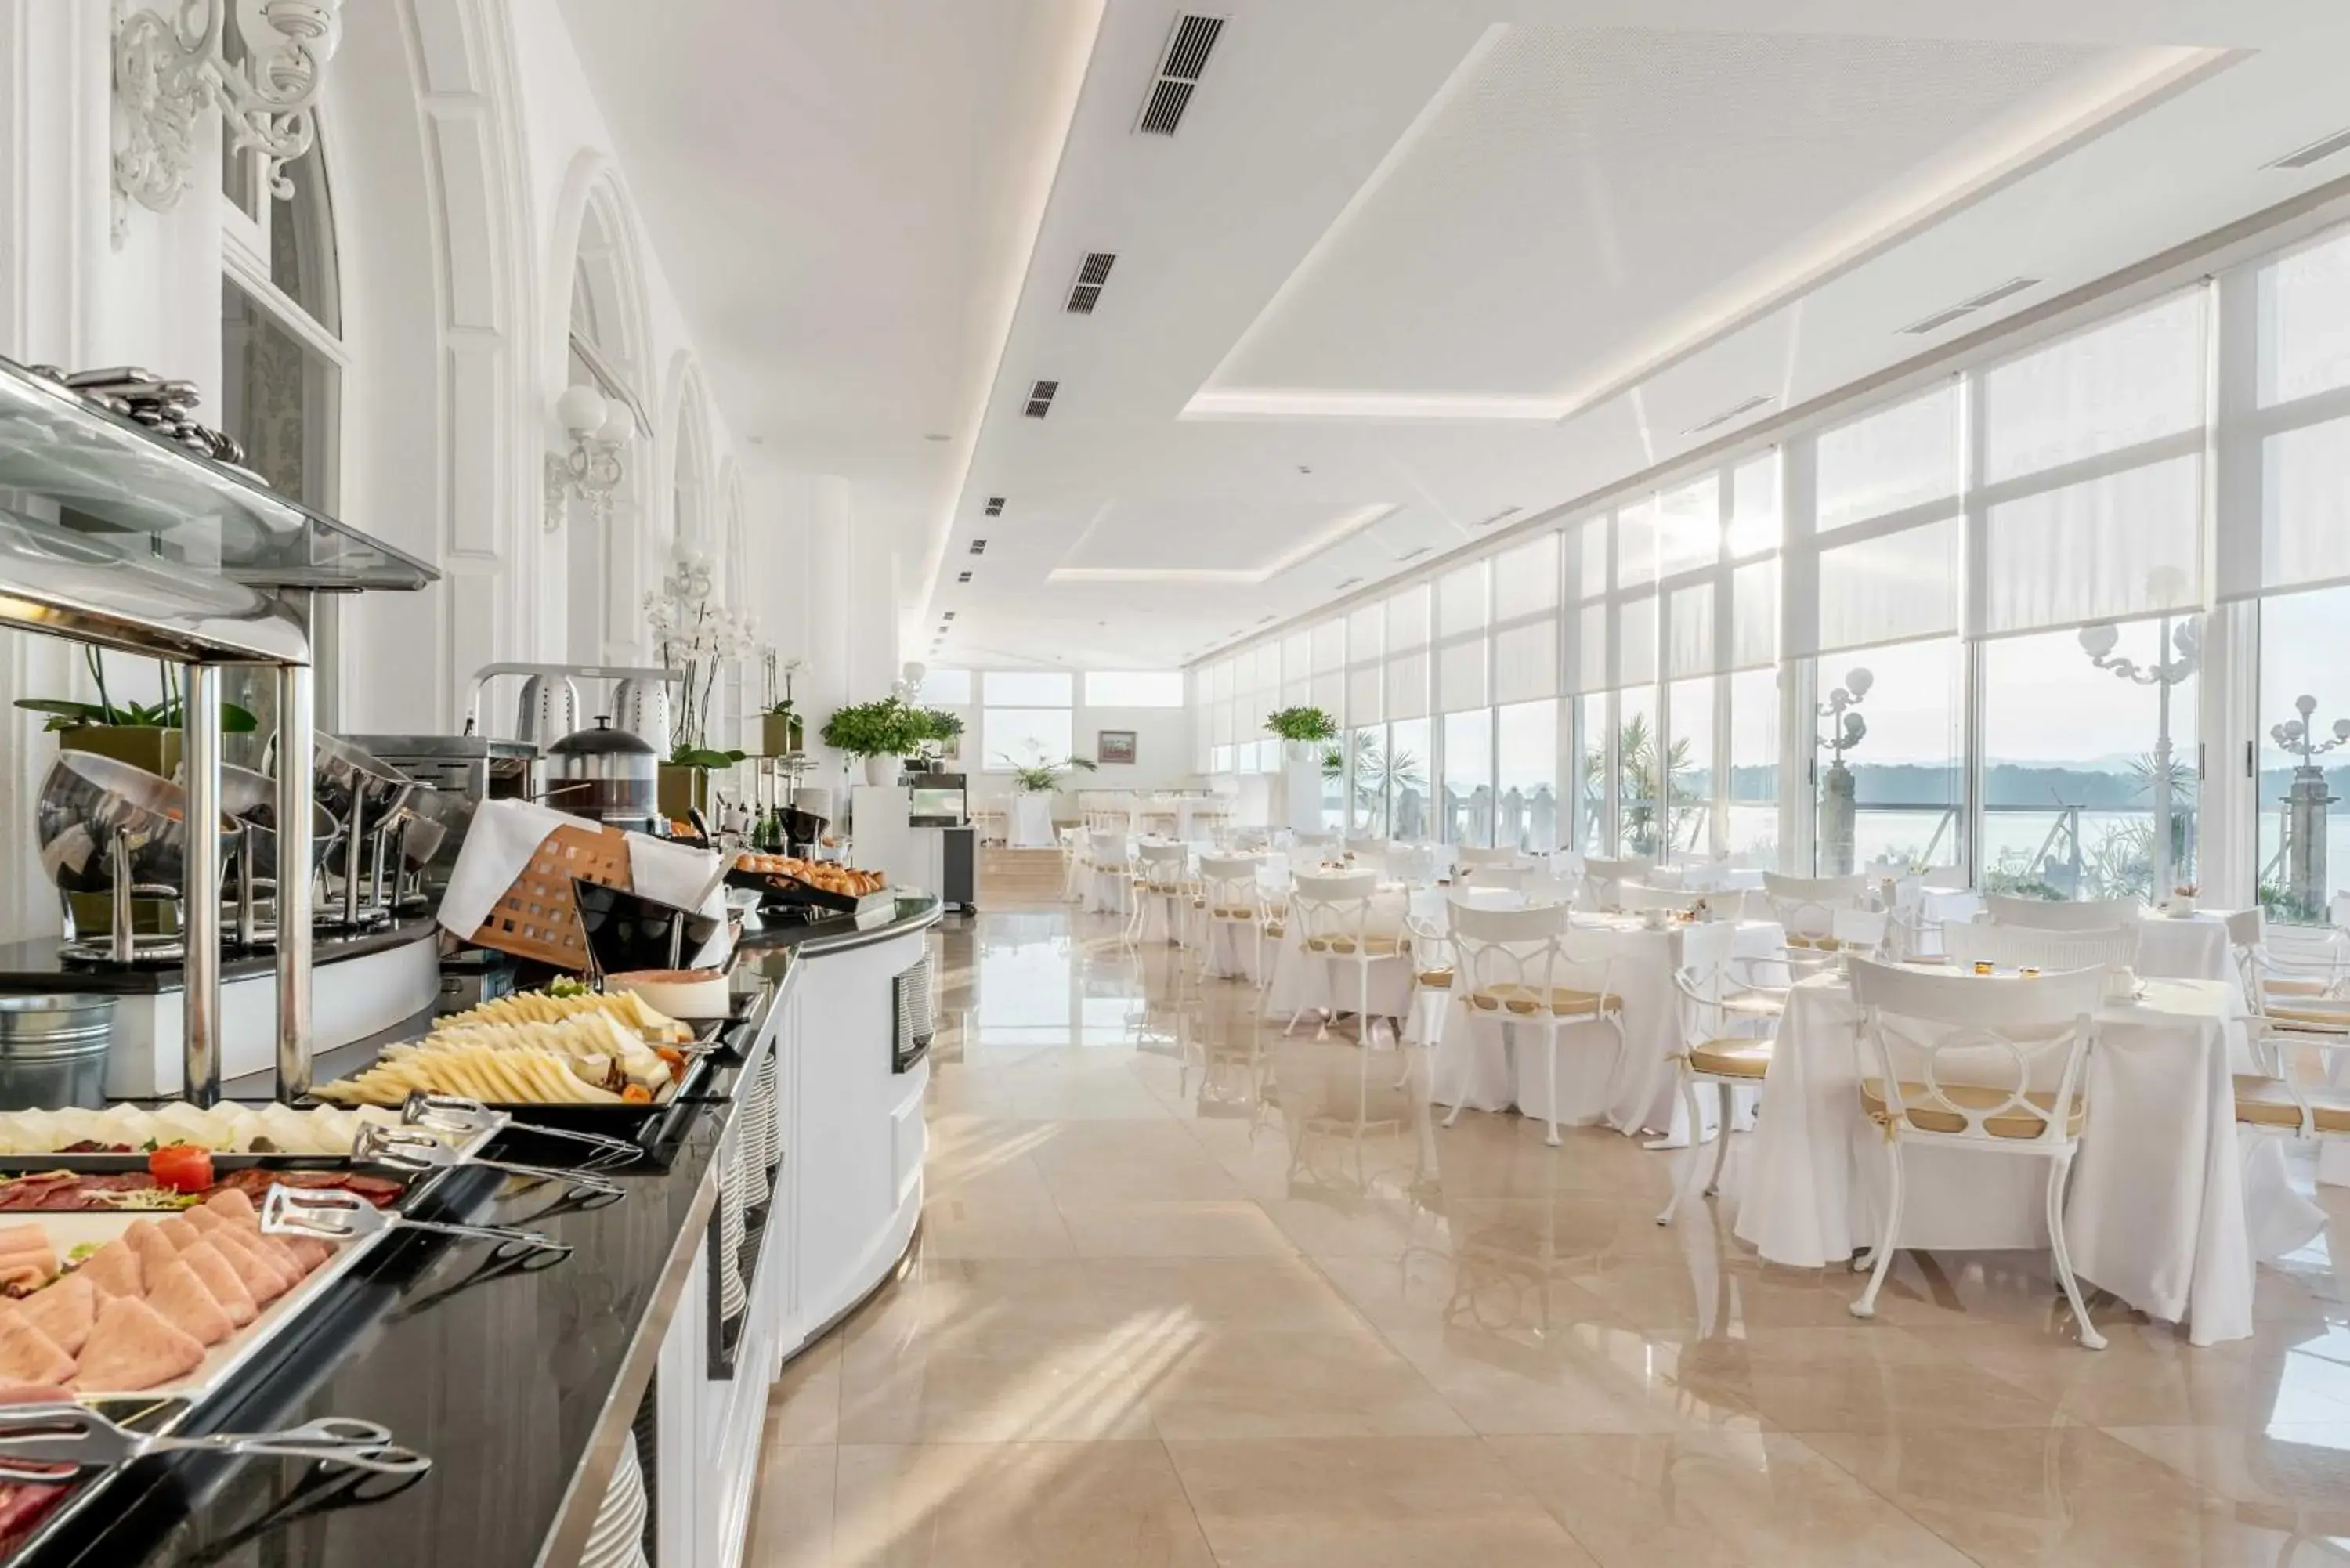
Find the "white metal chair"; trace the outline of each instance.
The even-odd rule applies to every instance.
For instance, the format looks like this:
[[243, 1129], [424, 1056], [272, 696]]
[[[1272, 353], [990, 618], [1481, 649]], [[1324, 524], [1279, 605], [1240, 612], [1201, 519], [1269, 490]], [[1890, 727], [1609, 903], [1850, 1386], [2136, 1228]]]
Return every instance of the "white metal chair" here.
[[[1411, 950], [1412, 980], [1407, 1008], [1407, 1045], [1415, 1032], [1431, 1052], [1440, 1044], [1460, 991], [1456, 983], [1459, 970], [1451, 932], [1442, 922], [1412, 915], [1407, 907], [1405, 926]], [[1428, 1021], [1423, 1003], [1432, 996], [1440, 1002], [1432, 1024]], [[1397, 1082], [1399, 1087], [1409, 1076], [1409, 1056]]]
[[[1498, 909], [1456, 901], [1449, 905], [1450, 931], [1457, 958], [1455, 988], [1472, 1012], [1492, 1016], [1508, 1029], [1531, 1025], [1543, 1033], [1548, 1066], [1547, 1142], [1554, 1147], [1562, 1143], [1556, 1118], [1558, 1036], [1566, 1029], [1599, 1024], [1614, 1030], [1617, 1049], [1623, 1047], [1622, 1003], [1613, 959], [1580, 957], [1570, 947], [1569, 909], [1563, 904]], [[1461, 1107], [1456, 1105], [1444, 1122], [1449, 1127], [1457, 1121]]]
[[1523, 858], [1517, 850], [1512, 846], [1491, 847], [1463, 845], [1455, 846], [1453, 851], [1454, 864], [1459, 868], [1494, 866], [1509, 867], [1519, 865]]
[[1762, 877], [1764, 895], [1791, 950], [1804, 949], [1833, 952], [1841, 949], [1834, 930], [1837, 912], [1863, 909], [1869, 901], [1869, 880], [1864, 874], [1827, 877], [1797, 877], [1766, 871]]
[[[1295, 924], [1305, 959], [1354, 971], [1360, 1042], [1367, 1049], [1371, 1043], [1370, 977], [1375, 965], [1405, 961], [1410, 947], [1398, 915], [1389, 925], [1379, 908], [1378, 877], [1371, 873], [1330, 876], [1302, 874], [1294, 876], [1288, 917]], [[1340, 990], [1333, 983], [1328, 991], [1334, 1005], [1327, 1009], [1317, 1039], [1326, 1036]], [[1293, 1030], [1305, 1009], [1301, 1005], [1287, 1026]]]
[[[2258, 1073], [2234, 1076], [2235, 1120], [2247, 1127], [2304, 1141], [2350, 1134], [2350, 1093], [2329, 1083], [2337, 1056], [2350, 1050], [2350, 1002], [2310, 992], [2279, 992], [2273, 989], [2267, 950], [2276, 929], [2267, 927], [2258, 909], [2230, 914], [2228, 925], [2251, 1014], [2247, 1022], [2248, 1041]], [[2296, 1056], [2314, 1053], [2320, 1066], [2317, 1083], [2303, 1082]]]
[[1163, 913], [1165, 941], [1178, 945], [1182, 939], [1183, 925], [1197, 888], [1189, 874], [1189, 848], [1181, 843], [1144, 843], [1138, 846], [1126, 940], [1130, 946], [1139, 941], [1150, 910], [1156, 907]]
[[2084, 900], [2046, 900], [1989, 893], [1983, 895], [1988, 919], [1998, 924], [2055, 931], [2100, 931], [2135, 925], [2142, 916], [2142, 906], [2134, 898]]
[[1921, 882], [1926, 888], [1943, 891], [1963, 891], [1972, 887], [1970, 874], [1964, 866], [1953, 866], [1927, 867], [1919, 874]]
[[1087, 834], [1085, 907], [1088, 912], [1126, 914], [1131, 908], [1134, 870], [1131, 843], [1122, 830], [1094, 830]]
[[1261, 986], [1264, 980], [1263, 903], [1258, 879], [1260, 862], [1253, 857], [1204, 854], [1200, 857], [1200, 890], [1195, 898], [1195, 911], [1201, 917], [1201, 972], [1203, 978], [1212, 973], [1219, 934], [1226, 940], [1236, 962], [1243, 939], [1251, 944], [1250, 979]]
[[2020, 981], [1934, 974], [1858, 960], [1852, 966], [1854, 1000], [1860, 1009], [1863, 1113], [1885, 1129], [1890, 1188], [1884, 1226], [1865, 1292], [1849, 1309], [1856, 1317], [1870, 1317], [1898, 1240], [1904, 1202], [1903, 1147], [1909, 1143], [2049, 1159], [2046, 1216], [2056, 1272], [2088, 1349], [2104, 1349], [2106, 1341], [2090, 1318], [2074, 1274], [2063, 1222], [2064, 1189], [2086, 1122], [2085, 1071], [2095, 1039], [2104, 971], [2095, 968]]
[[1645, 857], [1617, 859], [1586, 857], [1583, 861], [1583, 893], [1590, 908], [1600, 910], [1618, 908], [1617, 888], [1627, 879], [1641, 879], [1652, 863]]
[[2260, 981], [2268, 997], [2350, 1000], [2350, 933], [2336, 927], [2263, 922], [2256, 947]]
[[1083, 829], [1074, 825], [1056, 829], [1055, 839], [1062, 858], [1064, 876], [1062, 897], [1064, 902], [1079, 902], [1084, 898], [1082, 880], [1088, 867], [1088, 845]]
[[1384, 846], [1383, 854], [1386, 874], [1391, 878], [1414, 887], [1431, 886], [1437, 879], [1439, 865], [1437, 850], [1434, 846], [1390, 843]]
[[1988, 919], [1951, 923], [1943, 929], [1944, 948], [1951, 963], [1964, 969], [1983, 961], [2000, 969], [2035, 969], [2047, 972], [2095, 968], [2101, 971], [2136, 965], [2140, 930], [2135, 922], [2127, 928], [2101, 930], [2056, 930], [2004, 925]]
[[1751, 979], [1739, 980], [1732, 970], [1742, 961], [1732, 954], [1737, 928], [1727, 921], [1693, 924], [1683, 933], [1681, 961], [1674, 974], [1680, 1025], [1679, 1038], [1672, 1054], [1688, 1118], [1688, 1147], [1668, 1203], [1656, 1222], [1669, 1225], [1695, 1178], [1702, 1158], [1702, 1118], [1699, 1089], [1702, 1084], [1716, 1087], [1720, 1103], [1720, 1125], [1712, 1171], [1703, 1192], [1710, 1197], [1717, 1194], [1729, 1147], [1737, 1089], [1755, 1087], [1763, 1080], [1770, 1064], [1778, 1012], [1733, 1012], [1726, 1002], [1757, 992]]

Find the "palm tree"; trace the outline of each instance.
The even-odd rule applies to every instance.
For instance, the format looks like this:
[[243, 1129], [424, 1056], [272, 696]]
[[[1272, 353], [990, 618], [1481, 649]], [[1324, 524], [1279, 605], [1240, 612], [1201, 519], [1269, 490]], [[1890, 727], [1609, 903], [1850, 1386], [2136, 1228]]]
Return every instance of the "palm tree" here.
[[[1659, 776], [1658, 739], [1646, 715], [1635, 714], [1619, 725], [1616, 749], [1620, 839], [1636, 854], [1654, 855], [1659, 847], [1656, 792]], [[1662, 753], [1669, 806], [1669, 830], [1676, 835], [1703, 805], [1693, 788], [1694, 765], [1688, 739], [1675, 740]], [[1595, 815], [1603, 804], [1607, 763], [1604, 752], [1594, 747], [1585, 753], [1583, 783], [1586, 804]]]
[[1354, 771], [1354, 804], [1358, 816], [1371, 831], [1384, 831], [1386, 808], [1393, 788], [1424, 788], [1426, 781], [1419, 761], [1406, 750], [1389, 754], [1385, 749], [1380, 731], [1366, 729], [1352, 732], [1347, 742]]

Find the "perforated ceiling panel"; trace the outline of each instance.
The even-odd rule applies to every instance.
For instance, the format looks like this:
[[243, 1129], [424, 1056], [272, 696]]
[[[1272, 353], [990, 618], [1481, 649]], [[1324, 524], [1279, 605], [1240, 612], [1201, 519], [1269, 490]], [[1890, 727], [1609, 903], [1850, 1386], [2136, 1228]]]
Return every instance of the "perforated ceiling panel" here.
[[1643, 344], [1690, 310], [1926, 181], [1931, 171], [2057, 100], [2064, 87], [2108, 58], [2104, 51], [2050, 44], [1513, 26], [1492, 34], [1220, 369], [1216, 387], [1505, 394], [1554, 393]]

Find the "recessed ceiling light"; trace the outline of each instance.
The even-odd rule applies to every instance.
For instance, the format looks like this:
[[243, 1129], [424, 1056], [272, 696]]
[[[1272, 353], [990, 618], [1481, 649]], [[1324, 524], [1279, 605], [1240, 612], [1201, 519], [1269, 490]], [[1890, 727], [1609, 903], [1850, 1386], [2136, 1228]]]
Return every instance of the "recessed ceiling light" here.
[[970, 570], [964, 570], [959, 573], [957, 579], [958, 584], [968, 584], [972, 580], [973, 573]]

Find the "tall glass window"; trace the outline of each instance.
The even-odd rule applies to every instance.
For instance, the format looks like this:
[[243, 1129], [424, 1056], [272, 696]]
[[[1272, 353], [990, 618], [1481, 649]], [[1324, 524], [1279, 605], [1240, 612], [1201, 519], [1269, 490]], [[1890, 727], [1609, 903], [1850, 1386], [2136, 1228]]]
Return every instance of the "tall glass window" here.
[[[2172, 886], [2193, 882], [2197, 750], [2194, 682], [2188, 680], [2168, 691], [2168, 776], [2160, 774], [2165, 688], [2122, 679], [2112, 668], [2125, 662], [2144, 672], [2158, 663], [2163, 620], [2082, 631], [2069, 630], [1993, 640], [1983, 645], [1983, 871], [1990, 890], [2052, 898], [2154, 898], [2158, 865], [2157, 805], [2168, 809]], [[2173, 644], [2169, 662], [2176, 670], [2180, 650]]]
[[1669, 689], [1669, 732], [1659, 774], [1670, 785], [1671, 830], [1669, 854], [1675, 859], [1707, 857], [1711, 851], [1710, 826], [1716, 779], [1715, 709], [1717, 680], [1711, 676], [1675, 681]]
[[1347, 732], [1348, 794], [1347, 835], [1369, 839], [1388, 836], [1388, 803], [1389, 784], [1385, 729], [1376, 724]]
[[1749, 865], [1775, 869], [1778, 865], [1778, 790], [1780, 749], [1778, 672], [1773, 669], [1745, 670], [1728, 678], [1731, 752], [1728, 761], [1728, 806], [1726, 852]]
[[1496, 844], [1533, 854], [1549, 854], [1559, 846], [1563, 836], [1557, 779], [1557, 703], [1548, 701], [1506, 705], [1496, 711]]
[[1392, 837], [1409, 842], [1432, 838], [1435, 826], [1430, 796], [1430, 723], [1425, 717], [1398, 722], [1389, 725], [1385, 771]]
[[1659, 798], [1661, 755], [1651, 689], [1644, 687], [1617, 692], [1613, 757], [1617, 803], [1617, 853], [1626, 857], [1662, 858], [1670, 825]]
[[1486, 847], [1492, 843], [1494, 812], [1492, 750], [1493, 722], [1490, 708], [1445, 714], [1443, 721], [1443, 749], [1444, 842]]
[[1609, 772], [1609, 743], [1610, 701], [1605, 693], [1575, 698], [1572, 708], [1575, 731], [1574, 740], [1577, 784], [1579, 846], [1585, 855], [1607, 856], [1613, 846], [1614, 838]]
[[[1866, 670], [1866, 691], [1851, 711], [1862, 717], [1866, 734], [1843, 757], [1853, 781], [1856, 805], [1852, 870], [1887, 860], [1918, 869], [1960, 864], [1964, 838], [1964, 649], [1957, 639], [1881, 647], [1819, 662], [1817, 682], [1823, 706], [1836, 688], [1850, 690], [1853, 670]], [[1836, 874], [1828, 800], [1835, 752], [1825, 742], [1829, 720], [1817, 720], [1817, 732], [1824, 739], [1814, 762], [1823, 806], [1815, 865], [1820, 875]]]
[[[2258, 772], [2257, 898], [2272, 918], [2299, 923], [2328, 923], [2331, 892], [2350, 876], [2350, 746], [2322, 753], [2334, 739], [2334, 724], [2350, 717], [2350, 659], [2344, 659], [2345, 628], [2350, 626], [2350, 587], [2269, 597], [2260, 604], [2261, 649]], [[2298, 723], [2311, 738], [2310, 754], [2303, 756], [2299, 735], [2277, 730]], [[2294, 809], [2296, 781], [2303, 805]], [[2305, 717], [2299, 704], [2311, 701]]]

